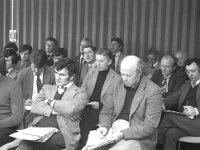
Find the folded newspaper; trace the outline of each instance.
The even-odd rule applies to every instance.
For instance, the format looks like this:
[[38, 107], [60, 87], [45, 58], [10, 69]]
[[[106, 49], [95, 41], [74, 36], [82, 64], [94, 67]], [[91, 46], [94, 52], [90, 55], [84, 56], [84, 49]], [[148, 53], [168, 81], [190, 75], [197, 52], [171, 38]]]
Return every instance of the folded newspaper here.
[[16, 132], [10, 135], [10, 137], [11, 137], [24, 140], [28, 140], [38, 142], [46, 142], [54, 133], [58, 132], [58, 129], [53, 127], [31, 127], [33, 126], [29, 127], [25, 129], [19, 130]]

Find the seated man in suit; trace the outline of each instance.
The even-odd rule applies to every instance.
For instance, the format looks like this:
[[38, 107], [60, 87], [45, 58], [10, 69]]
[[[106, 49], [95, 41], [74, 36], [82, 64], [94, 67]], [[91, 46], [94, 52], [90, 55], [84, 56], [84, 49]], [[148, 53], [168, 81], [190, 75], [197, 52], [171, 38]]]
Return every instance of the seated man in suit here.
[[176, 51], [174, 55], [177, 59], [177, 64], [180, 68], [181, 70], [185, 71], [185, 61], [188, 59], [187, 52], [182, 50], [177, 50], [179, 51]]
[[21, 70], [30, 66], [31, 62], [30, 60], [30, 56], [33, 50], [31, 46], [27, 44], [25, 44], [21, 46], [19, 50], [20, 54], [20, 58], [21, 58], [19, 66], [19, 70]]
[[180, 89], [181, 86], [185, 81], [187, 77], [185, 73], [186, 72], [181, 71], [177, 66], [176, 61], [173, 57], [169, 55], [166, 55], [162, 57], [161, 62], [161, 69], [154, 71], [153, 75], [152, 76], [151, 80], [161, 87], [163, 96], [164, 98]]
[[123, 40], [120, 38], [112, 38], [111, 41], [111, 50], [114, 56], [112, 61], [111, 68], [119, 74], [120, 74], [120, 66], [121, 62], [124, 57], [123, 50], [123, 45], [124, 47]]
[[159, 54], [158, 50], [154, 48], [150, 48], [147, 53], [147, 63], [145, 67], [145, 72], [148, 77], [151, 78], [154, 71], [160, 69]]
[[76, 56], [75, 61], [77, 65], [77, 71], [75, 80], [75, 84], [79, 86], [79, 82], [81, 74], [81, 70], [85, 60], [84, 59], [84, 55], [83, 50], [85, 49], [82, 49], [86, 46], [91, 46], [93, 45], [93, 41], [89, 38], [88, 37], [84, 37], [81, 41], [80, 43], [79, 54], [80, 55]]
[[174, 106], [178, 106], [178, 111], [183, 112], [183, 115], [179, 114], [168, 113], [164, 114], [164, 116], [159, 126], [159, 137], [158, 144], [163, 144], [163, 150], [176, 150], [176, 143], [178, 138], [185, 136], [200, 136], [200, 115], [199, 117], [200, 111], [200, 85], [199, 87], [200, 79], [200, 59], [195, 58], [191, 59], [190, 59], [185, 62], [186, 68], [186, 72], [190, 80], [183, 84], [181, 88], [177, 92], [172, 95], [169, 96], [165, 99], [164, 100], [165, 108], [169, 109]]
[[31, 55], [31, 66], [20, 71], [18, 75], [17, 81], [19, 82], [22, 87], [23, 94], [23, 98], [25, 102], [25, 105], [30, 105], [37, 95], [41, 89], [44, 84], [55, 84], [55, 78], [53, 70], [51, 69], [47, 66], [46, 65], [47, 56], [45, 51], [41, 50], [34, 50], [32, 54]]
[[67, 57], [67, 50], [63, 48], [58, 47], [56, 48], [55, 48], [52, 55], [53, 55], [53, 59], [54, 63], [55, 64], [59, 59]]
[[46, 40], [45, 50], [47, 55], [47, 60], [46, 64], [49, 66], [52, 66], [54, 64], [53, 59], [53, 54], [52, 56], [53, 51], [57, 46], [57, 40], [56, 39], [52, 37], [48, 37]]
[[112, 64], [112, 60], [113, 56], [112, 53], [109, 49], [105, 48], [100, 48], [96, 53], [96, 67], [91, 69], [88, 73], [82, 85], [82, 87], [86, 88], [86, 90], [89, 96], [89, 102], [86, 106], [84, 110], [82, 115], [82, 119], [80, 124], [81, 130], [81, 146], [79, 147], [83, 147], [86, 143], [88, 137], [89, 131], [94, 129], [97, 128], [98, 121], [99, 119], [99, 114], [101, 111], [101, 109], [105, 109], [109, 103], [112, 103], [112, 98], [111, 96], [106, 98], [107, 92], [109, 88], [112, 88], [112, 85], [119, 80], [121, 80], [120, 76], [112, 69], [110, 67], [111, 62]]
[[55, 71], [56, 85], [45, 85], [40, 92], [34, 102], [31, 109], [31, 113], [35, 114], [36, 116], [31, 124], [28, 125], [43, 127], [54, 127], [60, 130], [52, 136], [49, 140], [44, 143], [30, 142], [26, 141], [22, 141], [19, 146], [17, 150], [28, 150], [32, 149], [36, 150], [40, 149], [42, 150], [49, 149], [53, 147], [61, 149], [66, 148], [66, 150], [75, 150], [78, 145], [80, 138], [80, 131], [79, 126], [80, 116], [83, 109], [88, 101], [87, 95], [84, 89], [78, 87], [73, 83], [73, 79], [75, 75], [76, 71], [76, 65], [72, 59], [66, 58], [61, 58], [55, 65]]
[[17, 77], [19, 70], [19, 65], [20, 57], [16, 52], [15, 50], [10, 48], [3, 52], [3, 56], [5, 57], [6, 63], [6, 68], [8, 72], [7, 71], [7, 76], [9, 76], [11, 78], [16, 80], [17, 78]]
[[[106, 135], [110, 127], [113, 129], [122, 123], [128, 127], [119, 130], [114, 132], [111, 139], [116, 141], [115, 145], [111, 145], [110, 150], [154, 150], [156, 146], [157, 140], [157, 127], [159, 123], [161, 114], [162, 106], [161, 108], [162, 103], [161, 99], [162, 95], [160, 88], [154, 83], [145, 76], [143, 76], [143, 66], [141, 60], [137, 57], [133, 55], [125, 57], [122, 61], [120, 70], [122, 79], [124, 81], [114, 82], [114, 95], [111, 90], [106, 91], [112, 95], [113, 103], [113, 107], [109, 107], [101, 111], [99, 119], [100, 127], [98, 130], [99, 134]], [[108, 116], [110, 109], [114, 111], [113, 118], [111, 118]]]
[[14, 80], [6, 76], [6, 62], [3, 56], [0, 56], [0, 102], [0, 147], [6, 143], [11, 141], [14, 140], [13, 138], [9, 137], [9, 135], [16, 131], [16, 130], [21, 123], [22, 122], [23, 114], [23, 105], [22, 90], [19, 84]]
[[84, 56], [84, 60], [85, 60], [83, 65], [82, 65], [80, 78], [79, 85], [81, 86], [83, 81], [85, 78], [89, 70], [93, 67], [95, 67], [95, 61], [96, 47], [92, 46], [85, 46], [83, 47], [84, 51], [83, 49]]

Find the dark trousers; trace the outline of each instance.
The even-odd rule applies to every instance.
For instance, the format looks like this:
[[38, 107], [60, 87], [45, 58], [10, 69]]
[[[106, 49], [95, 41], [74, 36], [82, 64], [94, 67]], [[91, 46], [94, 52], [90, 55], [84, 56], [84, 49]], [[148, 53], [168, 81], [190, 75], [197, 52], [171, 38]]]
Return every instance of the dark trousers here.
[[18, 127], [13, 127], [11, 128], [0, 128], [0, 147], [5, 144], [14, 140], [14, 138], [8, 136], [11, 134], [15, 132], [17, 128]]
[[191, 119], [183, 115], [166, 113], [168, 114], [165, 114], [159, 126], [158, 131], [159, 136], [158, 137], [158, 144], [163, 144], [163, 150], [176, 150], [176, 146], [177, 140], [181, 137], [188, 136], [200, 136], [200, 118], [199, 116], [194, 118], [195, 119]]
[[81, 135], [80, 144], [78, 148], [78, 150], [81, 150], [86, 144], [88, 137], [89, 132], [92, 130], [94, 130], [98, 128], [97, 123], [98, 125], [99, 119], [99, 110], [94, 109], [90, 106], [86, 106], [81, 116], [82, 120], [80, 122]]

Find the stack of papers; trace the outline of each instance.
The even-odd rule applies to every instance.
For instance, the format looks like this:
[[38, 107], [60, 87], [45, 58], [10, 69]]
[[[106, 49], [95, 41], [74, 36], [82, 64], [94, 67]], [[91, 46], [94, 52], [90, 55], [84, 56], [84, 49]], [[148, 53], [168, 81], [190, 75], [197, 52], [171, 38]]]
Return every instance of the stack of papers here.
[[85, 147], [87, 147], [87, 150], [93, 150], [97, 148], [102, 147], [109, 144], [115, 143], [115, 140], [112, 140], [111, 137], [111, 132], [110, 130], [108, 134], [107, 135], [107, 136], [100, 137], [99, 133], [95, 130], [91, 131], [90, 131], [89, 135], [88, 140]]
[[18, 130], [18, 132], [16, 132], [10, 135], [10, 137], [11, 137], [23, 140], [28, 140], [38, 142], [46, 142], [54, 133], [58, 132], [58, 129], [53, 127], [29, 127], [27, 128], [22, 130]]

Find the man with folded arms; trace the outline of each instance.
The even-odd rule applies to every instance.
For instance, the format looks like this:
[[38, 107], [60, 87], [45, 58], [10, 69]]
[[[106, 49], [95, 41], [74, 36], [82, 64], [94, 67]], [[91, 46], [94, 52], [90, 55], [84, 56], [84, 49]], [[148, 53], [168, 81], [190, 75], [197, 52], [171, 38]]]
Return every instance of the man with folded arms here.
[[[106, 135], [109, 129], [110, 128], [115, 129], [115, 127], [122, 126], [122, 129], [114, 132], [111, 139], [116, 141], [116, 143], [110, 146], [110, 150], [154, 150], [156, 146], [157, 140], [157, 127], [160, 120], [161, 113], [162, 107], [161, 109], [162, 101], [161, 103], [162, 94], [160, 88], [146, 77], [143, 74], [143, 64], [139, 58], [133, 55], [124, 58], [122, 61], [120, 70], [122, 79], [123, 81], [118, 82], [114, 82], [115, 85], [113, 97], [114, 109], [110, 107], [101, 111], [99, 120], [100, 126], [98, 132], [103, 135]], [[113, 118], [108, 117], [108, 113], [110, 109], [114, 110]]]
[[30, 125], [41, 127], [56, 127], [59, 131], [52, 136], [47, 142], [43, 143], [38, 143], [26, 141], [21, 142], [20, 146], [19, 146], [18, 150], [45, 149], [61, 149], [65, 148], [68, 150], [75, 150], [78, 145], [78, 142], [80, 138], [80, 131], [79, 126], [80, 116], [82, 111], [86, 104], [87, 104], [88, 100], [86, 92], [82, 89], [77, 87], [73, 82], [74, 77], [76, 72], [76, 64], [71, 59], [67, 58], [62, 58], [57, 62], [55, 64], [55, 71], [56, 85], [44, 85], [34, 102], [31, 109], [31, 113], [35, 114], [36, 116], [33, 121]]

